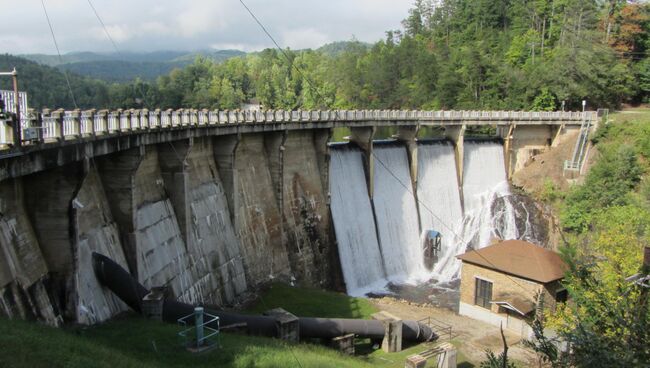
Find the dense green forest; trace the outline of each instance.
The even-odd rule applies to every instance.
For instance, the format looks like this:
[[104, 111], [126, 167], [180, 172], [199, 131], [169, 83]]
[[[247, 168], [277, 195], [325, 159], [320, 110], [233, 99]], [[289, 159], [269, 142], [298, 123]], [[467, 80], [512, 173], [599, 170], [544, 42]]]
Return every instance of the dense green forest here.
[[622, 1], [569, 0], [483, 0], [479, 1], [457, 0], [426, 1], [418, 0], [403, 23], [403, 29], [387, 32], [386, 38], [369, 48], [360, 43], [348, 42], [344, 50], [333, 55], [315, 51], [268, 50], [217, 64], [201, 58], [185, 68], [160, 78], [155, 84], [139, 86], [122, 85], [123, 93], [113, 103], [128, 107], [145, 89], [148, 104], [169, 107], [185, 106], [215, 108], [235, 108], [243, 101], [257, 97], [266, 107], [287, 109], [324, 107], [343, 108], [511, 109], [556, 109], [564, 99], [569, 107], [577, 109], [584, 98], [593, 106], [616, 106], [623, 102], [642, 102], [650, 91], [650, 63], [646, 55], [648, 39], [648, 4]]
[[[28, 93], [28, 100], [29, 106], [34, 108], [51, 107], [75, 108], [66, 80], [66, 76], [56, 68], [42, 65], [26, 59], [6, 54], [0, 56], [0, 70], [9, 71], [15, 67], [18, 73], [19, 89]], [[101, 81], [83, 77], [69, 73], [68, 77], [77, 105], [82, 108], [89, 108], [97, 106], [109, 106], [109, 89], [107, 84]], [[12, 89], [12, 83], [11, 78], [0, 78], [0, 89]]]
[[[650, 62], [648, 55], [649, 4], [643, 2], [590, 0], [416, 0], [401, 30], [387, 31], [385, 39], [371, 45], [353, 41], [335, 43], [316, 50], [267, 50], [221, 61], [199, 55], [190, 64], [151, 81], [142, 78], [126, 83], [118, 84], [71, 77], [78, 107], [155, 107], [236, 108], [244, 101], [257, 98], [266, 108], [413, 108], [436, 109], [526, 109], [545, 110], [558, 109], [565, 100], [568, 108], [577, 109], [585, 98], [591, 107], [615, 107], [625, 102], [646, 102], [650, 93]], [[52, 106], [73, 107], [61, 74], [51, 69], [36, 69], [34, 65], [16, 61], [25, 70], [19, 70], [35, 107]], [[105, 76], [106, 68], [80, 60], [78, 66], [94, 76]], [[13, 65], [2, 59], [0, 68]], [[130, 73], [145, 76], [140, 69]], [[125, 69], [133, 68], [133, 64], [123, 64]]]

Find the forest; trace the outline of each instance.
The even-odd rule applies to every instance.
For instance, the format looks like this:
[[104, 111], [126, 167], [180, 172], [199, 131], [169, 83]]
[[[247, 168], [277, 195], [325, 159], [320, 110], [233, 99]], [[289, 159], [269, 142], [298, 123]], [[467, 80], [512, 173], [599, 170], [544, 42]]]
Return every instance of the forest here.
[[[554, 110], [565, 104], [565, 109], [579, 109], [583, 99], [592, 107], [616, 107], [623, 103], [643, 103], [650, 97], [650, 69], [648, 29], [650, 5], [644, 2], [612, 0], [416, 0], [401, 30], [389, 30], [384, 38], [371, 46], [354, 40], [337, 43], [313, 50], [268, 49], [221, 62], [199, 56], [191, 64], [150, 81], [143, 76], [126, 83], [113, 83], [77, 76], [67, 71], [75, 101], [71, 97], [61, 69], [46, 68], [8, 55], [0, 59], [0, 68], [19, 66], [24, 87], [30, 94], [33, 107], [92, 107], [127, 108], [148, 107], [177, 108], [181, 107], [235, 109], [243, 102], [256, 99], [266, 108], [288, 109], [337, 108], [489, 109]], [[1, 81], [0, 86], [7, 87], [8, 81]]]

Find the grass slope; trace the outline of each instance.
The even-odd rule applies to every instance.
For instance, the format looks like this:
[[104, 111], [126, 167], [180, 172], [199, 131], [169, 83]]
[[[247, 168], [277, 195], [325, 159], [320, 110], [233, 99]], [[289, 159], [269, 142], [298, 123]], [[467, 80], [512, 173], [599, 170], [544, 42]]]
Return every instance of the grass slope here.
[[267, 310], [280, 307], [298, 316], [305, 317], [344, 318], [353, 318], [370, 319], [372, 314], [379, 311], [366, 299], [351, 297], [345, 294], [309, 288], [298, 288], [283, 284], [277, 283], [271, 285], [268, 289], [263, 292], [255, 304], [247, 309], [246, 312], [252, 314], [259, 314]]
[[[182, 346], [182, 341], [177, 335], [180, 329], [177, 325], [145, 320], [134, 314], [128, 314], [101, 325], [87, 328], [75, 327], [57, 329], [30, 322], [0, 319], [0, 367], [193, 367], [355, 367], [403, 367], [406, 356], [426, 350], [426, 345], [417, 345], [395, 354], [387, 354], [379, 350], [373, 350], [368, 339], [358, 339], [357, 351], [366, 356], [348, 357], [326, 347], [305, 342], [293, 345], [275, 339], [223, 333], [219, 340], [220, 348], [198, 355], [188, 353]], [[369, 318], [377, 309], [366, 299], [349, 297], [344, 294], [306, 288], [295, 288], [281, 284], [274, 284], [264, 292], [258, 302], [249, 308], [245, 313], [257, 313], [280, 306], [299, 316], [339, 317], [344, 318]]]
[[56, 329], [29, 322], [0, 320], [0, 366], [9, 367], [194, 367], [298, 367], [298, 358], [302, 367], [368, 367], [372, 366], [359, 359], [344, 356], [333, 350], [320, 346], [308, 344], [289, 345], [275, 339], [228, 334], [222, 334], [219, 340], [220, 348], [201, 354], [191, 354], [182, 347], [182, 342], [177, 335], [179, 328], [175, 325], [145, 320], [135, 315], [131, 315], [100, 326], [85, 329], [79, 328]]

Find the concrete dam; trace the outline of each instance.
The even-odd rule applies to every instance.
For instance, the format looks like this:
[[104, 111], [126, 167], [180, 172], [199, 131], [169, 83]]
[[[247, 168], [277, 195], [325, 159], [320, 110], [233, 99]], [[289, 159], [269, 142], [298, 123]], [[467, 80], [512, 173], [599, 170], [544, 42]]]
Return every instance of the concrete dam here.
[[[495, 201], [509, 194], [508, 179], [534, 155], [554, 147], [597, 116], [593, 113], [410, 111], [285, 111], [251, 112], [181, 110], [175, 111], [57, 111], [33, 112], [19, 125], [2, 122], [0, 161], [0, 312], [10, 317], [36, 319], [55, 325], [67, 322], [85, 324], [100, 323], [128, 307], [97, 282], [92, 267], [92, 252], [101, 253], [118, 263], [146, 288], [166, 286], [172, 297], [183, 302], [220, 306], [234, 304], [246, 293], [272, 280], [295, 280], [308, 285], [343, 288], [352, 296], [382, 289], [387, 282], [418, 282], [433, 278], [444, 282], [456, 278], [460, 266], [454, 257], [469, 247], [483, 247], [495, 236], [507, 239], [531, 237], [516, 224], [510, 202], [495, 207]], [[437, 262], [430, 268], [424, 266], [423, 237], [429, 229], [442, 234]], [[498, 140], [465, 139], [466, 128], [481, 125], [496, 126]], [[441, 140], [417, 140], [419, 128], [427, 126], [442, 128]], [[330, 144], [333, 128], [350, 128], [350, 144]], [[398, 132], [389, 143], [373, 138], [378, 127], [392, 127]], [[34, 137], [28, 134], [30, 129], [41, 132]]]

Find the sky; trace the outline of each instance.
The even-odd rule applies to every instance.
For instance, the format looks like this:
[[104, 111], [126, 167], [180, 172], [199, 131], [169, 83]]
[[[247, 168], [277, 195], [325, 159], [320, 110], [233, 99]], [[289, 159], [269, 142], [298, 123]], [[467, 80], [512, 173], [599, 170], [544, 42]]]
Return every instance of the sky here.
[[[119, 51], [142, 52], [164, 50], [238, 49], [244, 51], [257, 51], [273, 45], [238, 0], [90, 0], [106, 26]], [[384, 37], [386, 31], [400, 28], [401, 20], [407, 16], [413, 0], [243, 0], [281, 46], [294, 49], [315, 48], [330, 42], [355, 39], [374, 43]], [[37, 53], [56, 54], [55, 48], [40, 0], [0, 0], [2, 19], [0, 23], [0, 52], [14, 54]], [[51, 21], [61, 53], [81, 51], [108, 52], [115, 51], [94, 14], [87, 0], [43, 0]]]

